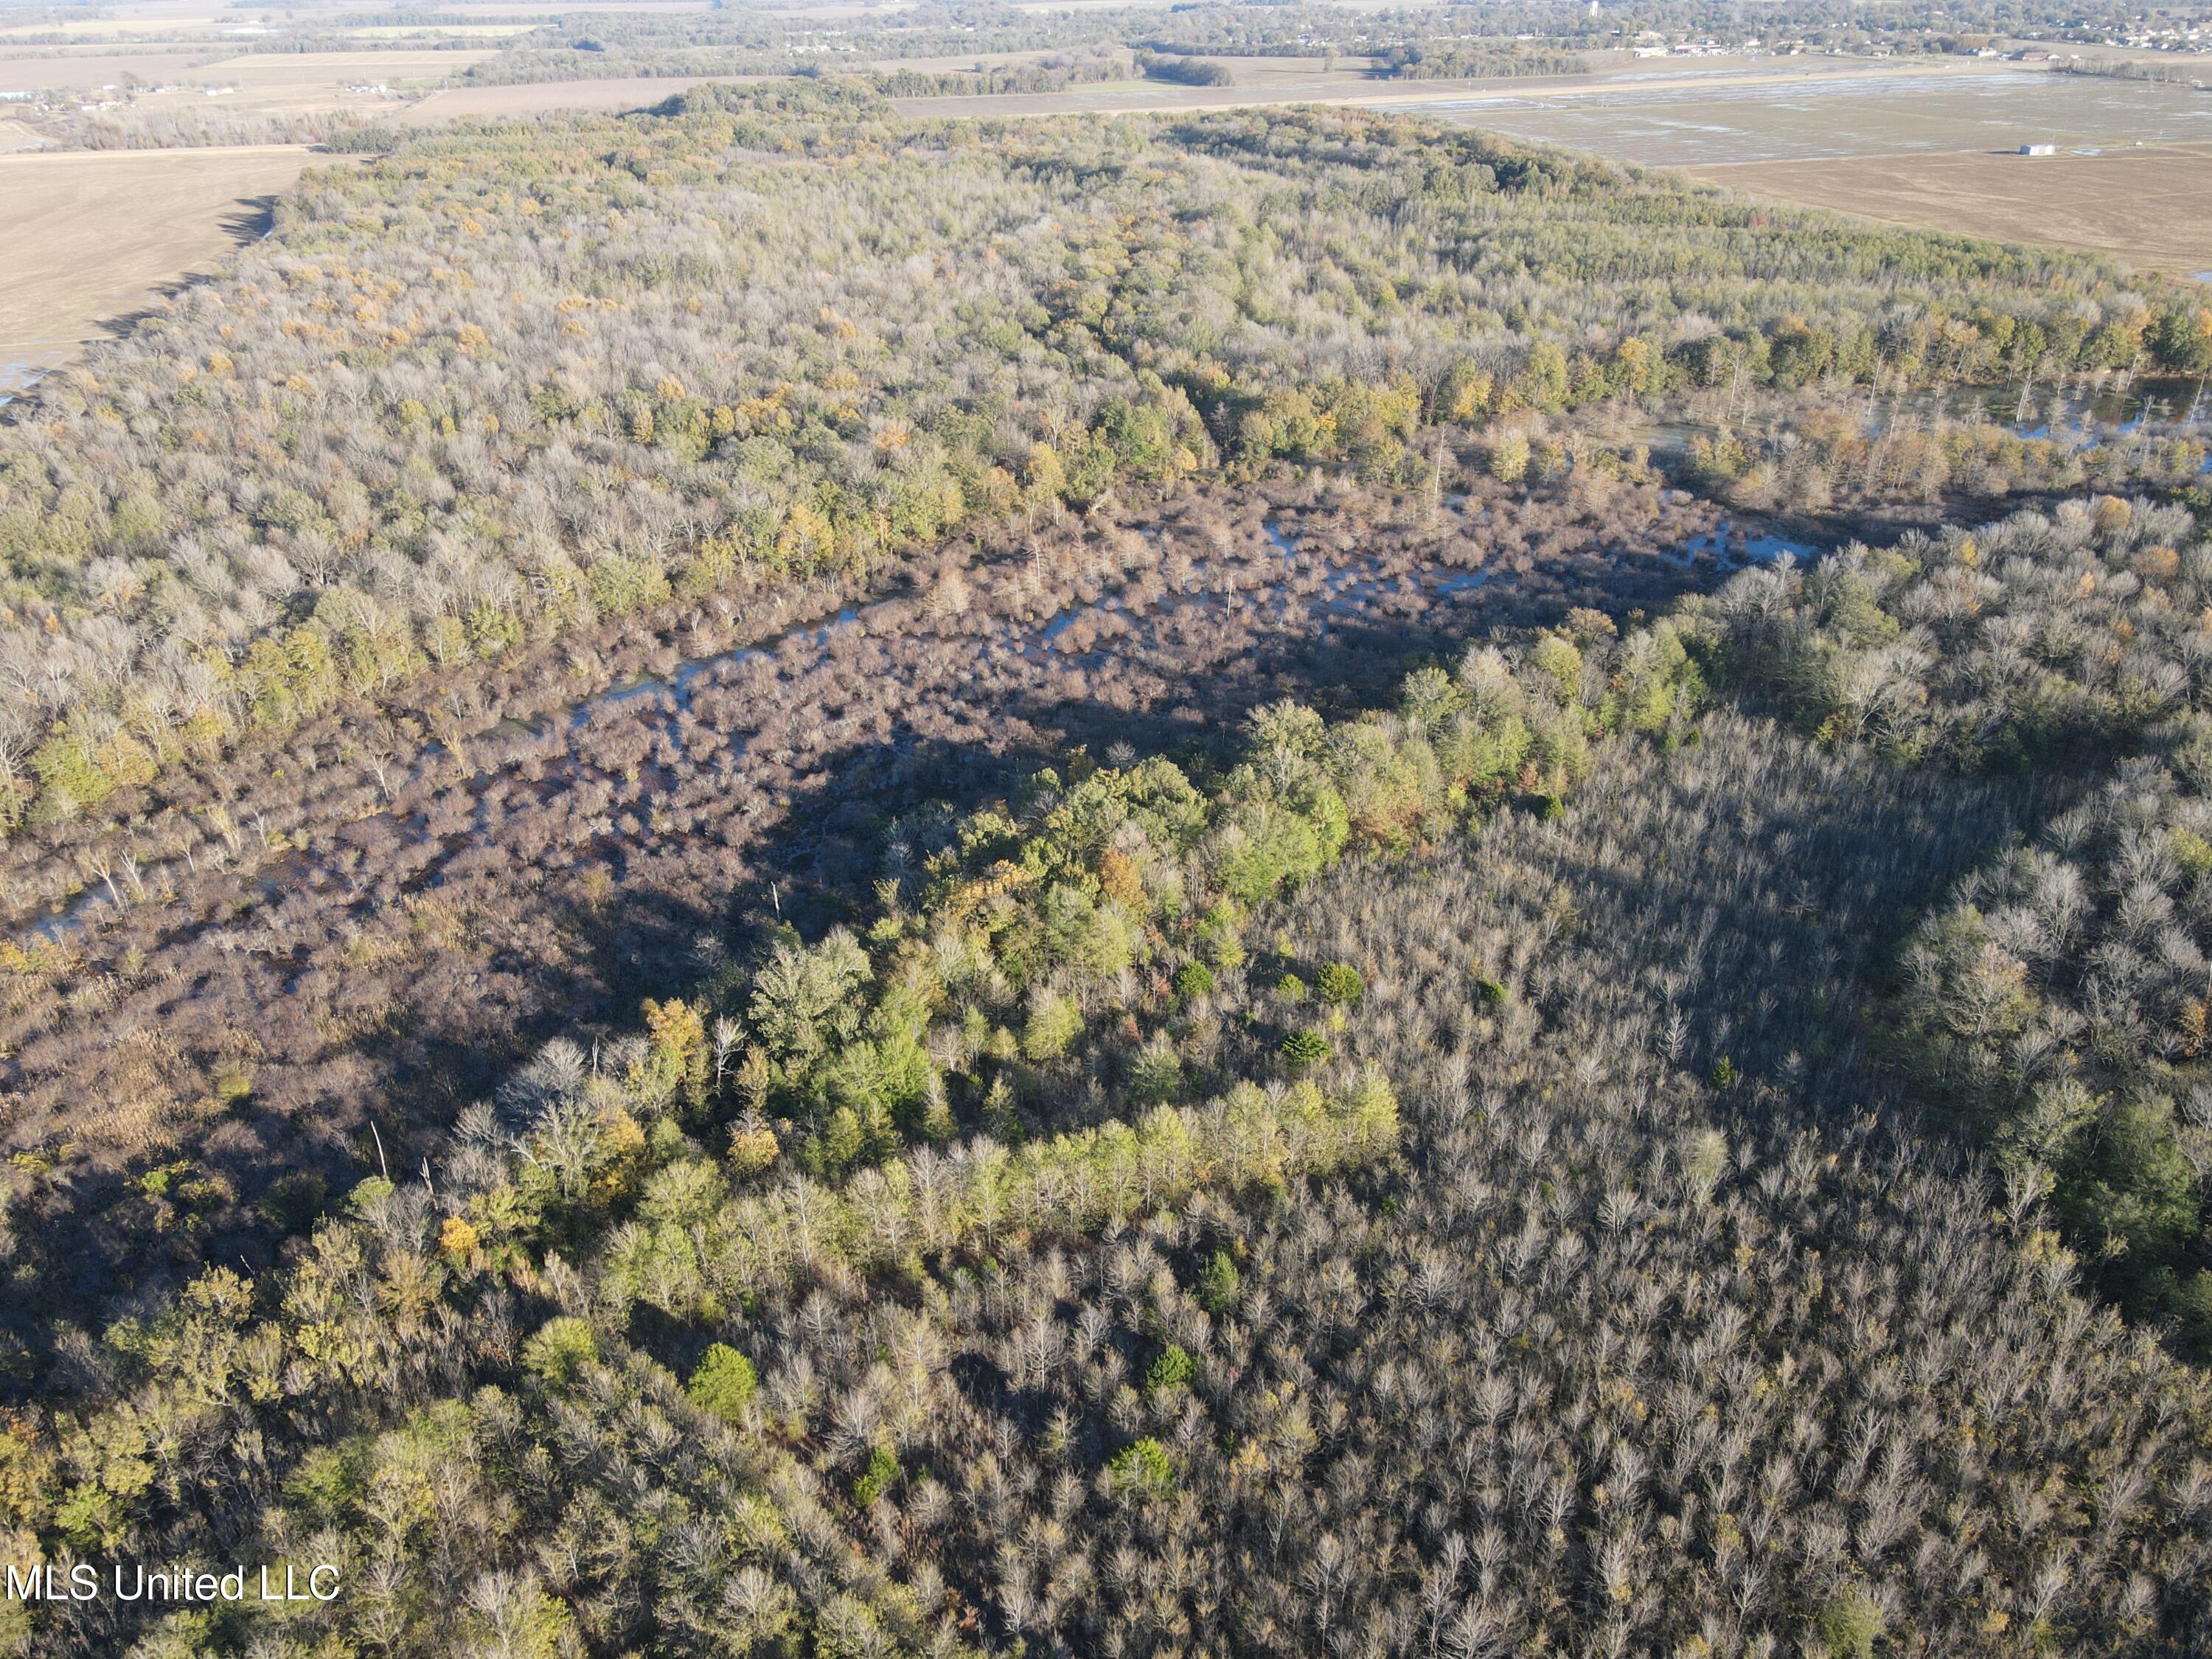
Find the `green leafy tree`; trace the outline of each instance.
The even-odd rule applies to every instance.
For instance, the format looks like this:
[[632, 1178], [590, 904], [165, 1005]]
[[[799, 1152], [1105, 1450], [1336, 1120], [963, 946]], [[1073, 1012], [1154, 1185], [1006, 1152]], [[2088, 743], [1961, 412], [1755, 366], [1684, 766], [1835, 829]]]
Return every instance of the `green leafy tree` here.
[[1155, 1103], [1173, 1100], [1181, 1091], [1184, 1078], [1181, 1059], [1164, 1032], [1159, 1034], [1146, 1044], [1131, 1062], [1129, 1089], [1133, 1098], [1142, 1102]]
[[1149, 1365], [1146, 1376], [1146, 1391], [1157, 1394], [1188, 1386], [1195, 1374], [1195, 1364], [1190, 1354], [1178, 1345], [1170, 1343], [1163, 1347]]
[[866, 1007], [857, 994], [870, 969], [866, 951], [849, 933], [841, 927], [811, 948], [786, 940], [776, 945], [770, 960], [756, 976], [748, 1014], [751, 1026], [773, 1057], [804, 1064], [833, 1044], [848, 1040], [857, 1030]]
[[1022, 1054], [1031, 1061], [1042, 1062], [1055, 1059], [1065, 1054], [1084, 1030], [1082, 1013], [1073, 998], [1061, 995], [1040, 998], [1023, 1030]]
[[567, 1389], [579, 1379], [586, 1367], [597, 1364], [599, 1358], [597, 1339], [589, 1323], [579, 1317], [562, 1315], [549, 1321], [524, 1344], [523, 1358], [526, 1368], [554, 1389]]
[[1168, 1454], [1157, 1439], [1147, 1436], [1135, 1440], [1115, 1453], [1109, 1465], [1118, 1487], [1141, 1495], [1162, 1495], [1174, 1489], [1176, 1480], [1176, 1469]]
[[1231, 1254], [1224, 1248], [1216, 1249], [1208, 1259], [1200, 1273], [1195, 1297], [1200, 1306], [1215, 1317], [1220, 1317], [1234, 1306], [1241, 1287], [1242, 1275]]
[[1882, 1633], [1886, 1624], [1879, 1605], [1863, 1589], [1850, 1589], [1833, 1597], [1822, 1608], [1817, 1620], [1817, 1629], [1831, 1659], [1871, 1659], [1875, 1644]]
[[690, 1399], [702, 1409], [733, 1424], [740, 1421], [757, 1388], [757, 1376], [752, 1361], [727, 1345], [718, 1342], [710, 1346], [695, 1369], [685, 1389]]
[[1334, 1006], [1347, 1007], [1357, 1004], [1364, 994], [1364, 981], [1356, 969], [1348, 963], [1331, 963], [1322, 967], [1316, 975], [1314, 988], [1323, 1001]]
[[878, 1444], [872, 1451], [865, 1469], [856, 1480], [854, 1488], [854, 1503], [863, 1510], [869, 1509], [896, 1484], [903, 1474], [899, 1460], [890, 1447]]
[[1182, 965], [1174, 975], [1173, 985], [1177, 996], [1188, 1000], [1209, 994], [1216, 989], [1216, 980], [1212, 969], [1204, 963], [1194, 960]]

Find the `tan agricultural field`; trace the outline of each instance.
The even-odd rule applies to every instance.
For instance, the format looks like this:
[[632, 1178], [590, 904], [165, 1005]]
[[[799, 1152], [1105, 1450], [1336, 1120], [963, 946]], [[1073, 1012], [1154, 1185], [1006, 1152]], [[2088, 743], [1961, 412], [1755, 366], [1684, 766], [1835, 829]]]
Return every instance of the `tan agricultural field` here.
[[208, 0], [123, 0], [123, 3], [109, 3], [90, 8], [99, 15], [67, 22], [23, 20], [0, 11], [0, 19], [7, 24], [0, 35], [29, 33], [110, 35], [121, 32], [144, 33], [176, 33], [252, 25], [235, 13], [225, 13], [222, 4], [210, 4]]
[[270, 140], [315, 136], [311, 133], [241, 125], [258, 119], [277, 123], [337, 116], [374, 118], [388, 114], [495, 54], [488, 51], [425, 49], [304, 53], [238, 54], [230, 51], [73, 62], [50, 58], [0, 61], [0, 90], [71, 87], [81, 94], [107, 85], [130, 88], [124, 107], [106, 118], [121, 130], [159, 128], [166, 143], [221, 143], [242, 137]]
[[1946, 65], [1857, 65], [1842, 73], [1777, 66], [1771, 59], [1766, 67], [1656, 79], [1626, 76], [1580, 82], [1547, 82], [1431, 107], [1446, 118], [1527, 139], [1597, 152], [1644, 165], [1695, 168], [1721, 165], [2005, 150], [2032, 142], [2082, 150], [2212, 143], [2212, 99], [2187, 88], [1966, 60]]
[[194, 72], [199, 78], [219, 81], [246, 89], [380, 82], [394, 86], [441, 80], [496, 56], [495, 51], [421, 49], [300, 53], [245, 54], [222, 58], [202, 65]]
[[2157, 270], [2187, 276], [2212, 272], [2212, 146], [2189, 146], [2033, 157], [1984, 152], [1751, 163], [1695, 169], [1699, 177], [1753, 195], [1846, 211], [1881, 222], [2106, 253], [2138, 270]]
[[0, 27], [0, 41], [27, 37], [99, 40], [155, 35], [165, 33], [212, 30], [228, 21], [202, 11], [173, 16], [116, 17], [39, 22]]
[[400, 118], [410, 125], [428, 125], [459, 118], [505, 119], [557, 112], [618, 112], [652, 106], [687, 88], [710, 80], [740, 84], [778, 76], [700, 76], [633, 77], [452, 88], [434, 93], [409, 107]]
[[[150, 112], [183, 108], [210, 115], [261, 114], [297, 116], [348, 111], [376, 113], [460, 74], [494, 54], [482, 51], [442, 52], [433, 50], [254, 55], [227, 58], [204, 64], [177, 78], [186, 89], [169, 94], [140, 94], [137, 106]], [[210, 96], [208, 88], [232, 88], [220, 96]]]
[[28, 371], [53, 366], [99, 332], [100, 323], [144, 307], [163, 286], [210, 264], [254, 228], [262, 200], [289, 187], [317, 157], [302, 146], [239, 146], [222, 149], [0, 155], [0, 201], [7, 204], [11, 256], [7, 280], [0, 285], [0, 392], [21, 387]]
[[196, 74], [194, 66], [212, 55], [208, 50], [143, 51], [125, 54], [82, 55], [39, 48], [21, 48], [11, 52], [0, 42], [0, 94], [64, 89], [88, 89], [125, 83], [126, 76], [150, 84]]
[[[134, 80], [143, 87], [173, 85], [190, 89], [187, 95], [228, 111], [245, 109], [286, 113], [341, 107], [354, 100], [342, 91], [346, 86], [380, 84], [399, 89], [435, 84], [495, 55], [491, 50], [403, 50], [307, 53], [236, 54], [226, 47], [77, 57], [26, 51], [15, 56], [0, 48], [0, 92], [127, 86]], [[206, 100], [207, 88], [234, 88], [222, 99]]]
[[[1771, 100], [1775, 89], [1917, 76], [1931, 82], [1991, 73], [1977, 64], [1906, 68], [1878, 60], [1841, 58], [1654, 60], [1639, 63], [1621, 54], [1593, 54], [1593, 72], [1577, 76], [1498, 77], [1464, 80], [1370, 77], [1365, 58], [1218, 58], [1233, 78], [1226, 87], [1196, 87], [1152, 80], [1087, 84], [1050, 94], [899, 100], [900, 107], [917, 114], [959, 116], [1214, 110], [1302, 102], [1401, 107], [1510, 131], [1510, 118], [1498, 118], [1492, 111], [1540, 118], [1554, 108], [1632, 109], [1650, 102], [1700, 95]], [[1555, 141], [1574, 147], [1578, 139], [1563, 136]], [[1614, 153], [1601, 142], [1581, 145]]]
[[529, 33], [538, 26], [529, 22], [507, 23], [430, 24], [362, 27], [343, 31], [346, 38], [363, 40], [401, 40], [420, 36], [434, 36], [478, 39], [500, 39]]

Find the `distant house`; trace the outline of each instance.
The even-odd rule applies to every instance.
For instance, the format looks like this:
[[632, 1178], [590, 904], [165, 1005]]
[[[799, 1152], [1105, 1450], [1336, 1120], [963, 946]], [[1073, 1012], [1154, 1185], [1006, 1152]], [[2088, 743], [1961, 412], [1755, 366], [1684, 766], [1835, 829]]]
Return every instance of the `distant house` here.
[[2018, 154], [2024, 156], [2040, 156], [2055, 155], [2057, 148], [2052, 143], [2023, 143], [2019, 147]]

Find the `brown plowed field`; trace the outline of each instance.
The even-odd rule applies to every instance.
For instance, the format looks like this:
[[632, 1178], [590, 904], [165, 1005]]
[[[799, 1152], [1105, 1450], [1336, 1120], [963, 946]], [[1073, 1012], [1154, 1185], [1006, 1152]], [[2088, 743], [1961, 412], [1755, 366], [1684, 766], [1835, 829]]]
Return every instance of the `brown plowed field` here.
[[304, 146], [235, 146], [219, 149], [0, 155], [0, 204], [5, 204], [8, 279], [0, 284], [0, 392], [9, 391], [10, 366], [38, 368], [98, 334], [100, 323], [149, 304], [161, 287], [206, 267], [255, 228], [265, 198], [289, 187], [316, 157]]
[[2212, 270], [2212, 147], [2148, 147], [2030, 158], [1990, 152], [1762, 162], [1700, 168], [1698, 176], [1754, 195], [1844, 211], [1892, 223], [2107, 253], [2138, 270], [2157, 270], [2189, 277]]

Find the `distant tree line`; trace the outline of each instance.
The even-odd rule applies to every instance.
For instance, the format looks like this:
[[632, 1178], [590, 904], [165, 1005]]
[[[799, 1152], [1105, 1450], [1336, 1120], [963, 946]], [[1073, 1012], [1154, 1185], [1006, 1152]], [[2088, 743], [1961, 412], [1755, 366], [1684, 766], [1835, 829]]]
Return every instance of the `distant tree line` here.
[[1587, 58], [1569, 52], [1527, 49], [1518, 42], [1480, 43], [1465, 46], [1449, 42], [1414, 42], [1387, 47], [1375, 54], [1375, 74], [1401, 79], [1486, 78], [1531, 76], [1566, 76], [1587, 73], [1591, 66]]
[[1137, 67], [1145, 78], [1194, 87], [1221, 87], [1233, 84], [1235, 76], [1227, 65], [1204, 58], [1140, 50], [1136, 59]]
[[868, 82], [885, 98], [964, 96], [1049, 93], [1076, 85], [1095, 84], [1128, 79], [1133, 65], [1118, 53], [1091, 48], [1070, 52], [1048, 54], [1032, 62], [991, 65], [981, 64], [972, 70], [875, 70], [867, 75]]
[[[660, 17], [649, 13], [579, 15], [557, 19], [504, 44], [498, 56], [466, 71], [469, 80], [484, 83], [637, 76], [781, 75], [806, 64], [848, 72], [880, 59], [1019, 52], [1141, 50], [1177, 57], [1326, 57], [1371, 58], [1379, 75], [1419, 77], [1582, 73], [1587, 52], [1622, 50], [1645, 33], [1734, 46], [1789, 40], [1814, 48], [1942, 52], [1978, 50], [1996, 38], [2118, 40], [2146, 26], [2139, 12], [2118, 5], [1981, 3], [1948, 9], [1937, 20], [1911, 6], [1843, 0], [1794, 0], [1751, 14], [1713, 0], [1645, 0], [1592, 10], [1580, 0], [1521, 0], [1501, 5], [1406, 5], [1374, 9], [1302, 3], [1084, 9], [1053, 13], [998, 4], [933, 3], [836, 22], [739, 6]], [[2185, 26], [2196, 13], [2181, 9], [2153, 16]], [[340, 49], [317, 39], [311, 49]]]

